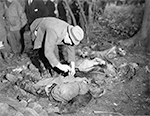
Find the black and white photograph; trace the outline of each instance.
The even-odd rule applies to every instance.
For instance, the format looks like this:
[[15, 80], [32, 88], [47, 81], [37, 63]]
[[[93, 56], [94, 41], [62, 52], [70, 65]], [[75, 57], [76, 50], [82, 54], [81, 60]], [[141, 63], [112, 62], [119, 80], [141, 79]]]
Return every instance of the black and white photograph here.
[[150, 0], [0, 0], [0, 116], [150, 116]]

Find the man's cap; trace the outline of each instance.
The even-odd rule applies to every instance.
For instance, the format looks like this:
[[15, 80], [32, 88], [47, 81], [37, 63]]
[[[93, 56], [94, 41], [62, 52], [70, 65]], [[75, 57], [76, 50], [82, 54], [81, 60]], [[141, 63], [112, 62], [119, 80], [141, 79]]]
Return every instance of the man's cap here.
[[70, 33], [68, 33], [70, 37], [75, 45], [78, 45], [80, 42], [84, 37], [84, 32], [82, 28], [78, 26], [79, 25], [73, 26], [69, 25], [68, 28], [68, 32]]

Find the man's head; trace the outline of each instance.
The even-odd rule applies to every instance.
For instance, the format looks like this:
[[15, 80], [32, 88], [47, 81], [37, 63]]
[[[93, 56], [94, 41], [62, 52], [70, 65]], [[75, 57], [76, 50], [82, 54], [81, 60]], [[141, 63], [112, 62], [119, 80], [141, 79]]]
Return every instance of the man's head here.
[[64, 40], [65, 43], [69, 43], [71, 45], [78, 45], [80, 42], [84, 37], [84, 32], [81, 27], [77, 26], [73, 26], [69, 25], [67, 28], [67, 33], [64, 39]]

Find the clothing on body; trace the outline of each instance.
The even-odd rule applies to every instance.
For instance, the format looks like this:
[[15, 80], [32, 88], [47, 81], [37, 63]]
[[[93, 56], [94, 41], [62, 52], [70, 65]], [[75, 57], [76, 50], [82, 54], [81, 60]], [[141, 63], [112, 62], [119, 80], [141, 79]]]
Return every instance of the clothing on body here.
[[62, 0], [59, 2], [58, 3], [57, 7], [58, 11], [59, 19], [63, 20], [67, 22], [67, 14], [66, 10], [64, 6], [64, 2]]
[[[67, 28], [69, 25], [68, 23], [64, 21], [57, 18], [51, 17], [48, 17], [44, 18], [39, 18], [34, 21], [30, 27], [32, 32], [35, 32], [33, 31], [37, 30], [37, 37], [35, 38], [33, 38], [34, 44], [34, 49], [38, 49], [42, 47], [43, 37], [44, 39], [44, 34], [46, 34], [44, 46], [45, 50], [44, 51], [46, 57], [52, 66], [56, 66], [59, 62], [59, 60], [56, 56], [54, 52], [56, 47], [59, 45], [65, 45], [62, 41], [64, 38], [66, 34], [67, 30]], [[75, 62], [75, 55], [74, 46], [68, 46], [66, 45], [68, 53], [68, 62], [72, 62], [71, 61]]]
[[54, 13], [55, 11], [55, 3], [49, 0], [45, 1], [44, 0], [44, 5], [47, 7], [48, 11], [48, 17], [56, 17], [56, 14]]
[[43, 17], [47, 17], [49, 13], [48, 10], [44, 4], [42, 0], [27, 0], [25, 7], [25, 12], [27, 16], [29, 26], [30, 24], [31, 26], [31, 24], [35, 19]]
[[5, 6], [6, 10], [5, 15], [8, 34], [8, 40], [14, 54], [20, 54], [22, 49], [21, 37], [21, 33], [20, 32], [22, 28], [26, 25], [27, 21], [26, 14], [25, 14], [23, 6], [20, 4], [21, 3], [17, 1], [19, 0], [13, 0], [11, 3], [7, 1], [6, 2]]

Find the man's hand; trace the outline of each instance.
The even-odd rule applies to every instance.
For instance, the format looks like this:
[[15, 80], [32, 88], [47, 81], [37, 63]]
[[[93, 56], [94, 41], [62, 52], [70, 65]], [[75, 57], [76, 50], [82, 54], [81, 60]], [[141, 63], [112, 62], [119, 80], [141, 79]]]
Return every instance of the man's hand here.
[[56, 65], [56, 67], [65, 72], [69, 72], [68, 71], [70, 72], [71, 71], [71, 67], [67, 65], [59, 63], [59, 64]]

